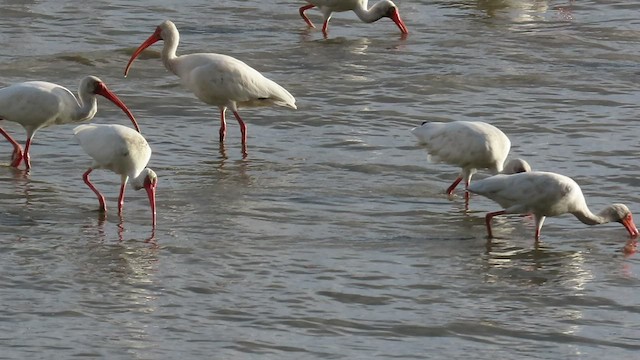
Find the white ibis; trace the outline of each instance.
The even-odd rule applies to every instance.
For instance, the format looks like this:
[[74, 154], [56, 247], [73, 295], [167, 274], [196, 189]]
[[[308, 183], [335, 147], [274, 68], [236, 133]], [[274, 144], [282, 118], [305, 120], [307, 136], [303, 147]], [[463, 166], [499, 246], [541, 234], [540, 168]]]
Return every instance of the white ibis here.
[[488, 169], [492, 174], [503, 173], [514, 173], [531, 171], [531, 168], [527, 162], [521, 159], [514, 159], [504, 165], [510, 149], [511, 143], [508, 137], [500, 130], [494, 126], [483, 122], [454, 121], [449, 123], [435, 122], [425, 122], [419, 127], [414, 128], [410, 131], [417, 137], [420, 144], [426, 147], [431, 161], [460, 166], [462, 170], [460, 174], [447, 190], [447, 194], [451, 195], [458, 184], [464, 179], [466, 188], [470, 185], [471, 177], [480, 169]]
[[143, 50], [160, 40], [164, 40], [164, 46], [161, 54], [163, 63], [166, 68], [180, 78], [183, 86], [190, 90], [202, 101], [208, 104], [216, 106], [220, 109], [220, 127], [219, 134], [221, 144], [226, 136], [226, 128], [225, 113], [227, 108], [231, 109], [240, 126], [242, 137], [242, 145], [243, 155], [247, 154], [246, 148], [247, 134], [246, 126], [238, 112], [238, 108], [242, 106], [262, 106], [275, 105], [288, 107], [296, 109], [294, 97], [285, 89], [273, 81], [265, 77], [256, 70], [241, 61], [229, 56], [211, 53], [200, 53], [176, 56], [176, 52], [179, 42], [179, 33], [174, 23], [168, 20], [160, 24], [152, 35], [140, 45], [132, 55], [126, 67], [125, 72], [125, 78], [133, 62]]
[[137, 131], [140, 129], [134, 117], [127, 107], [114, 93], [109, 90], [102, 80], [94, 76], [87, 76], [80, 81], [77, 99], [68, 89], [53, 83], [38, 81], [25, 82], [16, 84], [0, 89], [0, 119], [20, 123], [26, 131], [27, 137], [23, 154], [21, 146], [5, 130], [0, 128], [0, 132], [14, 147], [11, 166], [18, 167], [24, 158], [27, 171], [31, 168], [29, 151], [33, 137], [38, 130], [52, 125], [84, 121], [92, 119], [97, 111], [97, 102], [96, 95], [104, 96], [124, 111], [131, 120]]
[[397, 6], [391, 1], [387, 0], [379, 1], [368, 9], [368, 0], [305, 0], [309, 4], [299, 8], [299, 13], [309, 27], [315, 27], [311, 20], [306, 16], [305, 11], [317, 6], [323, 15], [324, 19], [322, 31], [326, 37], [328, 33], [328, 24], [333, 12], [353, 11], [363, 22], [368, 23], [374, 22], [384, 17], [390, 18], [396, 23], [402, 34], [408, 34], [408, 29], [400, 17]]
[[106, 212], [106, 205], [104, 197], [90, 181], [89, 176], [94, 169], [107, 169], [121, 175], [121, 185], [118, 203], [118, 213], [122, 213], [126, 185], [130, 177], [132, 185], [135, 190], [145, 189], [149, 199], [152, 215], [152, 221], [154, 229], [156, 224], [155, 195], [158, 180], [155, 172], [147, 167], [151, 154], [151, 150], [145, 138], [139, 133], [130, 128], [120, 125], [92, 124], [83, 124], [74, 128], [74, 134], [76, 139], [87, 154], [94, 158], [91, 166], [83, 175], [84, 181], [97, 196], [100, 206], [100, 211]]
[[468, 187], [468, 191], [484, 196], [498, 203], [504, 210], [487, 213], [486, 218], [486, 224], [489, 238], [493, 237], [491, 227], [491, 221], [494, 216], [506, 214], [534, 214], [536, 223], [535, 240], [539, 239], [544, 220], [548, 216], [556, 216], [567, 213], [572, 214], [582, 222], [588, 225], [594, 225], [612, 222], [620, 222], [633, 238], [639, 234], [627, 205], [619, 204], [614, 204], [607, 207], [597, 214], [593, 214], [589, 209], [580, 187], [574, 180], [566, 176], [549, 172], [526, 172], [508, 175], [498, 175], [477, 181]]

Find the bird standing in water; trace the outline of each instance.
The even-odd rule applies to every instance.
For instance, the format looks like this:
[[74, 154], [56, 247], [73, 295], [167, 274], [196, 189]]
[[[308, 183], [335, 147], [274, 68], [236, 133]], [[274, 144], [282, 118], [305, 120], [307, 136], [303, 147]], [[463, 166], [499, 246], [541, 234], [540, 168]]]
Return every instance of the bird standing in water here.
[[177, 56], [176, 52], [179, 42], [179, 33], [174, 23], [168, 20], [160, 24], [151, 36], [140, 45], [132, 55], [125, 69], [126, 77], [133, 62], [143, 50], [160, 40], [164, 40], [164, 46], [161, 54], [163, 63], [167, 70], [180, 77], [182, 85], [193, 92], [202, 102], [219, 107], [220, 113], [220, 126], [219, 135], [220, 143], [224, 142], [226, 134], [226, 126], [225, 113], [227, 108], [231, 109], [240, 126], [242, 137], [242, 154], [247, 157], [247, 127], [238, 112], [239, 107], [245, 106], [251, 107], [277, 105], [296, 109], [295, 98], [284, 88], [241, 61], [226, 55], [210, 53], [200, 53]]

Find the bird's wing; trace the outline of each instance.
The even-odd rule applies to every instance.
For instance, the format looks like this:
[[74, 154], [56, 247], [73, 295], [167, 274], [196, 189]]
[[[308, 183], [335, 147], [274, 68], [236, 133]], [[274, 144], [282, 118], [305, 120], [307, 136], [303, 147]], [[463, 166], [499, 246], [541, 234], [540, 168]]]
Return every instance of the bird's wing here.
[[94, 159], [94, 167], [98, 167], [110, 169], [112, 164], [116, 162], [120, 159], [129, 155], [129, 150], [125, 141], [119, 133], [119, 127], [127, 128], [120, 125], [92, 124], [83, 124], [74, 128], [74, 136], [86, 153]]
[[[562, 203], [562, 199], [566, 197], [580, 187], [573, 185], [574, 181], [562, 175], [544, 172], [528, 172], [509, 175], [498, 175], [473, 182], [468, 188], [469, 191], [486, 197], [496, 202], [506, 209], [511, 209], [512, 212], [536, 212], [537, 209], [545, 209], [546, 213], [550, 209], [556, 210], [556, 204]], [[553, 215], [553, 213], [545, 214], [546, 215]]]
[[213, 54], [208, 54], [209, 61], [193, 68], [183, 80], [184, 85], [191, 89], [201, 100], [207, 102], [211, 99], [227, 99], [244, 105], [255, 106], [261, 105], [261, 102], [270, 103], [295, 108], [295, 98], [285, 89], [273, 81], [265, 77], [259, 72], [243, 62], [228, 56]]
[[338, 12], [341, 11], [353, 10], [358, 1], [348, 0], [349, 1], [341, 0], [307, 0], [307, 2], [316, 6], [322, 9], [330, 10]]
[[427, 123], [421, 127], [414, 129], [413, 133], [417, 136], [419, 140], [427, 149], [431, 157], [432, 161], [440, 161], [464, 167], [474, 163], [478, 166], [484, 163], [490, 166], [487, 160], [487, 152], [490, 146], [489, 142], [483, 137], [470, 130], [468, 127], [452, 123], [447, 124], [437, 123]]
[[18, 122], [28, 129], [36, 129], [44, 126], [48, 126], [60, 119], [65, 119], [69, 116], [65, 111], [69, 112], [79, 106], [76, 98], [68, 89], [52, 83], [37, 81], [32, 81], [13, 85], [0, 90], [0, 118], [10, 121]]

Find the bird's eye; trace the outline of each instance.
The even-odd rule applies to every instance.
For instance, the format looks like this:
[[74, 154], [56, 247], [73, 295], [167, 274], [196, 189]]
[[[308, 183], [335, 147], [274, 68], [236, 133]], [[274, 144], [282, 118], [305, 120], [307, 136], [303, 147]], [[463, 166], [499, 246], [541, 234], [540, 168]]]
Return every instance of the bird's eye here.
[[397, 10], [396, 7], [392, 7], [394, 6], [390, 7], [387, 11], [386, 15], [387, 17], [391, 17]]
[[428, 123], [428, 121], [424, 121], [424, 123], [423, 121], [421, 125], [424, 125]]
[[92, 93], [96, 93], [100, 90], [102, 83], [99, 81], [92, 79], [90, 83], [89, 84], [89, 90], [90, 88]]

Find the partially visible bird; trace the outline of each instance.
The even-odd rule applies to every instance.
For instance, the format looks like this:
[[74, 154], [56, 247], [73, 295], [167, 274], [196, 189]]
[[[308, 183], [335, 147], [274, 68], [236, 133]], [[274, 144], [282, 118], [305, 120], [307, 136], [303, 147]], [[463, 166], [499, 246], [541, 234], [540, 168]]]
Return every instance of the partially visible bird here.
[[208, 104], [216, 106], [220, 109], [220, 128], [219, 133], [220, 143], [224, 141], [226, 130], [225, 114], [227, 107], [231, 109], [240, 126], [242, 137], [242, 145], [243, 155], [247, 155], [246, 143], [247, 139], [247, 127], [238, 112], [239, 107], [245, 106], [250, 107], [276, 105], [296, 109], [295, 98], [284, 88], [241, 61], [226, 55], [210, 53], [201, 53], [176, 56], [176, 52], [179, 42], [179, 33], [174, 23], [168, 20], [160, 24], [152, 35], [137, 48], [132, 55], [125, 69], [125, 78], [133, 62], [143, 50], [160, 40], [164, 40], [164, 46], [161, 54], [163, 63], [166, 68], [180, 78], [183, 86], [191, 91], [202, 101]]
[[506, 214], [534, 214], [536, 224], [535, 239], [539, 239], [542, 226], [547, 216], [556, 216], [567, 213], [572, 214], [582, 222], [588, 225], [594, 225], [612, 222], [620, 222], [633, 238], [639, 234], [633, 220], [631, 212], [625, 204], [615, 204], [608, 206], [597, 214], [593, 214], [588, 207], [580, 187], [574, 180], [566, 176], [549, 172], [527, 172], [508, 175], [498, 175], [483, 179], [475, 182], [468, 187], [467, 191], [484, 196], [500, 204], [503, 210], [487, 213], [485, 220], [489, 238], [493, 237], [491, 226], [491, 221], [494, 216]]
[[333, 12], [353, 11], [363, 22], [368, 23], [374, 22], [384, 17], [390, 18], [396, 23], [402, 34], [408, 34], [408, 29], [400, 17], [397, 6], [391, 0], [381, 0], [368, 9], [368, 0], [305, 0], [309, 5], [302, 6], [299, 10], [300, 15], [309, 27], [315, 27], [309, 18], [305, 15], [305, 11], [314, 7], [318, 7], [322, 13], [324, 19], [322, 31], [326, 38], [328, 34], [328, 23], [331, 18]]
[[89, 174], [95, 169], [105, 169], [110, 170], [121, 176], [121, 185], [118, 203], [118, 213], [122, 214], [126, 184], [130, 178], [134, 190], [145, 189], [149, 199], [152, 215], [152, 222], [154, 229], [156, 225], [156, 212], [155, 195], [158, 179], [154, 171], [146, 167], [150, 159], [151, 149], [146, 140], [141, 134], [130, 128], [120, 125], [92, 124], [82, 124], [73, 129], [75, 138], [87, 154], [94, 158], [91, 166], [83, 175], [84, 181], [97, 196], [100, 206], [100, 211], [106, 212], [106, 205], [104, 197], [89, 180]]
[[530, 165], [522, 159], [514, 159], [504, 164], [510, 150], [511, 143], [508, 137], [500, 130], [494, 126], [484, 122], [453, 121], [448, 123], [438, 122], [423, 122], [421, 126], [412, 129], [411, 132], [418, 138], [419, 144], [424, 146], [429, 154], [430, 160], [458, 166], [462, 168], [461, 173], [446, 191], [450, 196], [459, 183], [464, 179], [465, 187], [469, 186], [472, 176], [480, 169], [488, 169], [492, 174], [505, 173], [514, 173], [531, 171]]
[[31, 168], [29, 151], [33, 137], [39, 129], [53, 125], [84, 121], [92, 119], [97, 111], [97, 102], [96, 95], [103, 96], [122, 109], [130, 119], [138, 132], [139, 127], [134, 117], [126, 106], [114, 93], [109, 90], [102, 80], [94, 76], [87, 76], [80, 81], [77, 99], [68, 89], [56, 84], [42, 81], [34, 81], [19, 83], [0, 89], [0, 119], [19, 123], [26, 130], [27, 138], [23, 152], [21, 146], [5, 130], [0, 128], [0, 132], [14, 147], [11, 166], [17, 168], [24, 159], [27, 171]]

